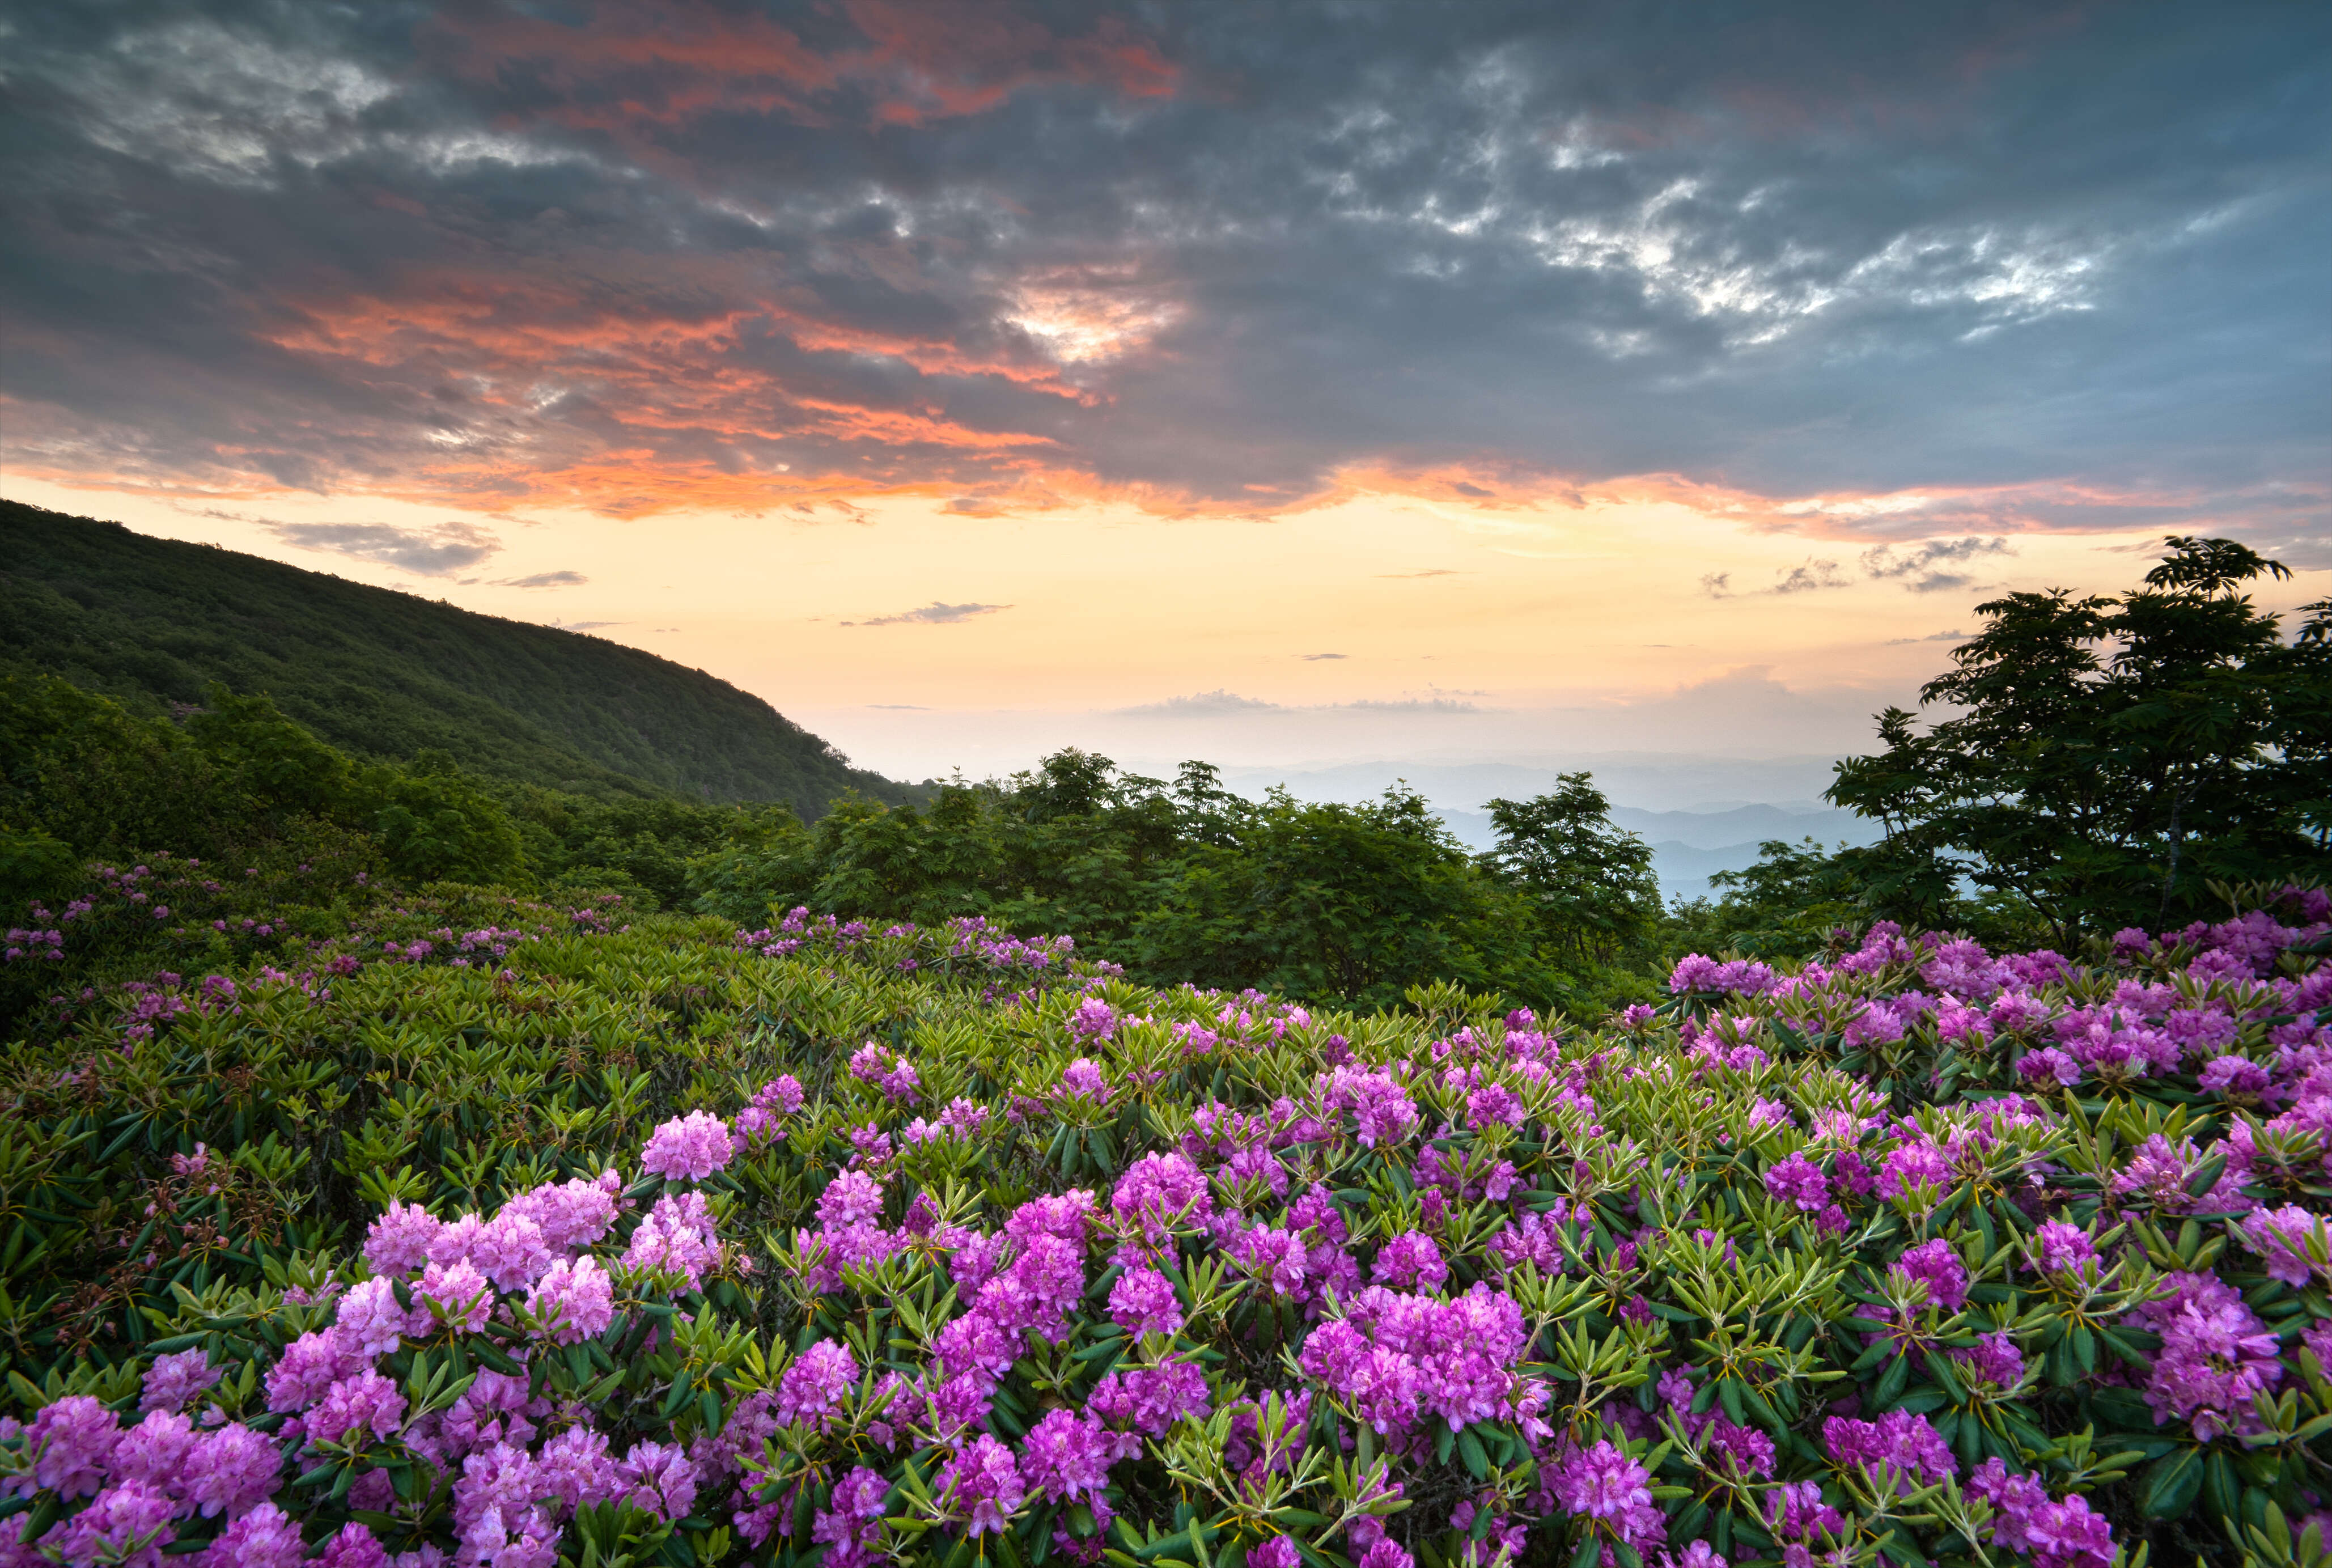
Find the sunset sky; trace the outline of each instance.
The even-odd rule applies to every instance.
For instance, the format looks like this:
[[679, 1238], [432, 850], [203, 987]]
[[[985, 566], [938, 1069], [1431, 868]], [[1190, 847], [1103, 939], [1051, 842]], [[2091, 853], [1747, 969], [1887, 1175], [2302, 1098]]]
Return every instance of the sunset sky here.
[[[1942, 666], [1978, 602], [2008, 588], [2127, 586], [2166, 532], [2236, 536], [2299, 569], [2263, 600], [2291, 606], [2332, 593], [2332, 10], [2309, 4], [1810, 5], [829, 3], [64, 5], [0, 2], [0, 494], [629, 643], [731, 679], [889, 773], [991, 772], [1075, 740], [1149, 767], [1198, 754], [1244, 766], [1838, 754]], [[1716, 798], [1802, 798], [1763, 775]]]

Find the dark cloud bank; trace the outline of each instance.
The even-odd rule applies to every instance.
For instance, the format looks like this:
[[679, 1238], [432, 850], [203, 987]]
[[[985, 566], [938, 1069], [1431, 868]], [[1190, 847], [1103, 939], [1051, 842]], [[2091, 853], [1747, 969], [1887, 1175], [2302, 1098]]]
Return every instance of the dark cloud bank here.
[[[2272, 544], [2322, 540], [2328, 492], [2331, 9], [2305, 4], [1795, 5], [1687, 11], [1620, 4], [1017, 5], [581, 4], [63, 5], [5, 4], [6, 445], [19, 471], [229, 487], [362, 488], [462, 503], [578, 502], [621, 514], [688, 504], [760, 508], [912, 486], [969, 513], [1113, 492], [1171, 507], [1269, 511], [1321, 493], [1341, 471], [1442, 472], [1441, 492], [1467, 499], [1662, 473], [1771, 498], [1943, 489], [1942, 510], [1801, 512], [1796, 526], [1869, 542], [2043, 526], [2218, 525]], [[483, 559], [482, 540], [378, 534], [317, 543], [444, 572]], [[1864, 573], [1942, 586], [1984, 565], [1906, 547], [1877, 566], [1808, 563], [1805, 589]]]

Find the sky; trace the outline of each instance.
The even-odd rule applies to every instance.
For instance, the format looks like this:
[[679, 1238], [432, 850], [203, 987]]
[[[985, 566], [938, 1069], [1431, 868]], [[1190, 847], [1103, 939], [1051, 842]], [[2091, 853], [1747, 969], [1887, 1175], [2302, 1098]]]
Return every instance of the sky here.
[[39, 4], [0, 4], [0, 494], [636, 645], [737, 682], [873, 766], [903, 777], [1001, 771], [1073, 742], [1155, 770], [1188, 755], [1263, 770], [1675, 760], [1697, 783], [1642, 804], [1808, 798], [1885, 703], [1907, 703], [2004, 590], [2127, 587], [2170, 532], [2236, 537], [2299, 569], [2261, 599], [2284, 608], [2332, 592], [2332, 14], [2319, 4], [1737, 5], [911, 3]]

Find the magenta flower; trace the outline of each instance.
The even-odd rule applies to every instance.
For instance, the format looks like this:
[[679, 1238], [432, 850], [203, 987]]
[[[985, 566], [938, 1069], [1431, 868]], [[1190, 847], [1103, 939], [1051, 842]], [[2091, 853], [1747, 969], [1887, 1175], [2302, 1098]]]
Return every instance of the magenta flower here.
[[415, 1306], [409, 1327], [418, 1335], [436, 1332], [439, 1323], [473, 1333], [483, 1329], [492, 1313], [494, 1297], [493, 1286], [480, 1271], [464, 1260], [449, 1265], [429, 1263], [414, 1292]]
[[1491, 1124], [1519, 1128], [1524, 1116], [1523, 1104], [1512, 1089], [1504, 1085], [1492, 1083], [1473, 1090], [1467, 1098], [1467, 1115], [1468, 1125], [1477, 1130]]
[[1089, 998], [1082, 1001], [1067, 1020], [1067, 1028], [1074, 1037], [1084, 1042], [1096, 1042], [1107, 1039], [1113, 1036], [1120, 1021], [1120, 1015], [1109, 1004], [1096, 998]]
[[1916, 1188], [1932, 1189], [1936, 1197], [1949, 1190], [1956, 1181], [1956, 1173], [1950, 1158], [1932, 1143], [1915, 1139], [1886, 1155], [1877, 1185], [1879, 1195], [1886, 1199], [1908, 1198]]
[[642, 1442], [635, 1445], [616, 1468], [619, 1480], [630, 1487], [626, 1500], [634, 1506], [674, 1522], [690, 1515], [699, 1488], [695, 1468], [678, 1446]]
[[69, 1395], [43, 1406], [25, 1432], [26, 1447], [32, 1457], [34, 1485], [70, 1499], [99, 1492], [120, 1436], [118, 1419], [91, 1395]]
[[182, 1410], [189, 1399], [216, 1384], [224, 1370], [207, 1365], [207, 1352], [199, 1348], [157, 1356], [144, 1377], [140, 1405], [141, 1411]]
[[677, 1198], [668, 1195], [660, 1199], [634, 1231], [622, 1261], [626, 1267], [639, 1270], [661, 1270], [683, 1276], [687, 1290], [700, 1289], [703, 1271], [718, 1260], [719, 1251], [710, 1211], [700, 1194], [690, 1192]]
[[1100, 1423], [1063, 1408], [1049, 1411], [1027, 1436], [1021, 1465], [1022, 1475], [1029, 1488], [1044, 1491], [1065, 1506], [1084, 1497], [1097, 1497], [1107, 1484], [1112, 1444]]
[[1754, 961], [1736, 960], [1721, 962], [1700, 954], [1689, 954], [1676, 965], [1669, 980], [1669, 990], [1676, 994], [1726, 992], [1746, 996], [1761, 995], [1778, 987], [1780, 979], [1769, 966]]
[[1897, 1410], [1883, 1414], [1874, 1422], [1831, 1416], [1824, 1424], [1824, 1443], [1834, 1463], [1854, 1465], [1867, 1471], [1884, 1465], [1897, 1472], [1896, 1490], [1902, 1493], [1914, 1485], [1936, 1483], [1956, 1475], [1958, 1467], [1948, 1447], [1926, 1417]]
[[185, 1463], [186, 1498], [205, 1516], [236, 1517], [263, 1503], [281, 1487], [282, 1455], [267, 1439], [234, 1421], [214, 1430], [196, 1447]]
[[2205, 1440], [2226, 1433], [2247, 1434], [2260, 1429], [2252, 1397], [2277, 1385], [2283, 1374], [2278, 1338], [2232, 1289], [2213, 1279], [2217, 1291], [2197, 1293], [2159, 1326], [2163, 1343], [2154, 1362], [2146, 1394], [2158, 1426], [2176, 1419], [2186, 1421], [2196, 1437]]
[[1951, 1353], [1967, 1381], [2003, 1390], [2014, 1389], [2025, 1373], [2026, 1362], [2012, 1334], [2002, 1331], [1979, 1336], [1975, 1347]]
[[833, 1229], [876, 1223], [880, 1220], [884, 1200], [884, 1185], [880, 1181], [862, 1171], [846, 1170], [837, 1173], [818, 1198], [817, 1209], [821, 1224]]
[[2037, 1229], [2029, 1257], [2034, 1269], [2040, 1274], [2079, 1273], [2086, 1264], [2098, 1256], [2089, 1233], [2078, 1226], [2062, 1220], [2045, 1220]]
[[733, 1155], [736, 1147], [727, 1124], [700, 1109], [660, 1124], [652, 1133], [640, 1158], [644, 1171], [672, 1181], [702, 1181], [723, 1170]]
[[1176, 1334], [1186, 1321], [1171, 1281], [1156, 1270], [1142, 1266], [1126, 1271], [1113, 1286], [1108, 1305], [1111, 1318], [1130, 1335], [1137, 1337], [1146, 1334]]
[[833, 1340], [820, 1340], [801, 1353], [782, 1373], [773, 1414], [781, 1426], [801, 1421], [815, 1423], [824, 1420], [860, 1380], [860, 1369], [849, 1347]]
[[577, 1178], [559, 1184], [547, 1184], [513, 1197], [501, 1209], [500, 1217], [520, 1217], [531, 1221], [539, 1228], [543, 1245], [556, 1255], [597, 1242], [613, 1225], [617, 1213], [615, 1192], [607, 1184]]
[[1553, 1467], [1545, 1485], [1553, 1498], [1568, 1513], [1592, 1518], [1607, 1525], [1614, 1535], [1639, 1552], [1666, 1540], [1666, 1521], [1651, 1496], [1649, 1472], [1607, 1440], [1590, 1449], [1572, 1449]]
[[467, 1260], [502, 1291], [518, 1290], [532, 1283], [551, 1263], [553, 1254], [538, 1222], [522, 1213], [514, 1213], [505, 1209], [482, 1227], [470, 1245]]
[[384, 1439], [402, 1427], [407, 1401], [397, 1384], [370, 1369], [333, 1384], [307, 1418], [307, 1435], [313, 1443], [337, 1442], [346, 1437], [361, 1439], [364, 1432]]
[[157, 1410], [146, 1415], [139, 1424], [122, 1434], [112, 1455], [108, 1472], [116, 1485], [135, 1480], [175, 1496], [183, 1486], [183, 1462], [199, 1439], [189, 1418], [177, 1411]]
[[1945, 1312], [1956, 1312], [1965, 1302], [1969, 1278], [1958, 1255], [1948, 1241], [1939, 1238], [1907, 1249], [1897, 1258], [1895, 1268], [1913, 1279], [1923, 1281], [1928, 1286], [1927, 1297], [1930, 1305]]
[[[143, 1483], [131, 1481], [100, 1491], [86, 1508], [52, 1529], [40, 1543], [65, 1564], [119, 1563], [122, 1568], [162, 1568], [161, 1548], [176, 1540], [170, 1523], [177, 1512], [165, 1494]], [[20, 1548], [11, 1560], [29, 1563], [44, 1563], [42, 1554]], [[20, 1527], [11, 1521], [0, 1526], [11, 1532]]]
[[607, 1436], [584, 1426], [568, 1428], [545, 1443], [537, 1458], [531, 1479], [540, 1495], [554, 1497], [568, 1510], [588, 1507], [621, 1496], [627, 1488], [610, 1453]]
[[349, 1336], [336, 1329], [302, 1334], [287, 1345], [264, 1379], [269, 1410], [281, 1413], [295, 1412], [311, 1407], [332, 1383], [359, 1369], [362, 1362]]
[[1829, 1183], [1821, 1169], [1801, 1152], [1793, 1153], [1764, 1172], [1763, 1184], [1773, 1196], [1793, 1204], [1803, 1212], [1818, 1212], [1830, 1201]]
[[1449, 1272], [1432, 1237], [1422, 1232], [1410, 1229], [1389, 1238], [1381, 1248], [1371, 1267], [1371, 1282], [1400, 1291], [1438, 1291], [1447, 1280]]
[[2207, 1092], [2232, 1097], [2257, 1099], [2268, 1090], [2271, 1082], [2270, 1075], [2264, 1067], [2241, 1056], [2231, 1054], [2218, 1056], [2204, 1064], [2198, 1076], [2201, 1087]]
[[812, 1542], [828, 1546], [823, 1563], [832, 1568], [869, 1568], [880, 1562], [881, 1527], [891, 1484], [875, 1470], [858, 1465], [833, 1487], [830, 1508], [817, 1515], [812, 1525]]
[[421, 1206], [396, 1200], [368, 1229], [364, 1252], [368, 1264], [378, 1275], [407, 1274], [425, 1262], [441, 1228], [440, 1222]]
[[2110, 1568], [2115, 1551], [2107, 1521], [2090, 1512], [2086, 1499], [2074, 1495], [2052, 1503], [2040, 1483], [2032, 1477], [2008, 1474], [2002, 1461], [1994, 1458], [1986, 1459], [1971, 1476], [1968, 1491], [1991, 1503], [1996, 1512], [1991, 1526], [1993, 1539], [2004, 1547], [2029, 1554], [2038, 1568]]
[[377, 1278], [357, 1284], [342, 1297], [336, 1310], [335, 1324], [342, 1341], [356, 1356], [367, 1359], [393, 1353], [401, 1344], [407, 1312], [397, 1304], [394, 1286], [387, 1278]]
[[1258, 1225], [1240, 1235], [1229, 1249], [1234, 1263], [1281, 1297], [1302, 1300], [1309, 1250], [1301, 1237], [1288, 1231]]
[[[1145, 1437], [1160, 1437], [1182, 1418], [1204, 1418], [1211, 1407], [1206, 1377], [1197, 1365], [1175, 1360], [1154, 1367], [1109, 1372], [1098, 1382], [1087, 1401], [1087, 1410], [1113, 1430]], [[1138, 1441], [1130, 1451], [1120, 1449], [1120, 1458], [1139, 1452]]]
[[1026, 1487], [1010, 1450], [994, 1438], [984, 1433], [940, 1468], [936, 1480], [937, 1497], [948, 1519], [962, 1521], [970, 1537], [1003, 1531], [1025, 1500]]
[[571, 1261], [564, 1259], [553, 1264], [527, 1293], [527, 1310], [542, 1322], [555, 1319], [558, 1325], [548, 1332], [552, 1342], [570, 1345], [598, 1335], [613, 1323], [613, 1279], [595, 1259], [588, 1257]]
[[2261, 1257], [2270, 1276], [2296, 1287], [2305, 1287], [2314, 1276], [2332, 1285], [2332, 1227], [2324, 1217], [2292, 1204], [2280, 1209], [2258, 1210], [2237, 1228], [2248, 1248]]
[[385, 1549], [365, 1525], [350, 1521], [326, 1542], [320, 1555], [314, 1561], [318, 1568], [389, 1568], [389, 1556]]

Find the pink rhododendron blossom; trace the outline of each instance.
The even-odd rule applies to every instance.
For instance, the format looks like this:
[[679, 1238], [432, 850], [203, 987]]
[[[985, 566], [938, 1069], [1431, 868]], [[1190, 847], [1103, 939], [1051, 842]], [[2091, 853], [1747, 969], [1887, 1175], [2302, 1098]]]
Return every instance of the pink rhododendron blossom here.
[[726, 1123], [704, 1112], [693, 1110], [684, 1116], [665, 1122], [655, 1129], [641, 1154], [642, 1170], [672, 1181], [702, 1181], [722, 1171], [735, 1153], [734, 1141]]

